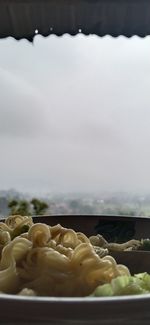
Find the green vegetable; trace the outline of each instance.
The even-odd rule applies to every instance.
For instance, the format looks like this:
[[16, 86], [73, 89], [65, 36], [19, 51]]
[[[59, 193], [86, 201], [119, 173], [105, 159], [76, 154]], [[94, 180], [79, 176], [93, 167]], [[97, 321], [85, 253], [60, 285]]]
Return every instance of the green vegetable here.
[[150, 239], [142, 239], [141, 242], [141, 244], [139, 248], [141, 250], [150, 251]]
[[150, 275], [146, 273], [142, 273], [132, 276], [119, 276], [111, 281], [111, 283], [98, 286], [95, 290], [92, 296], [100, 297], [101, 296], [115, 296], [126, 295], [143, 294], [150, 293]]

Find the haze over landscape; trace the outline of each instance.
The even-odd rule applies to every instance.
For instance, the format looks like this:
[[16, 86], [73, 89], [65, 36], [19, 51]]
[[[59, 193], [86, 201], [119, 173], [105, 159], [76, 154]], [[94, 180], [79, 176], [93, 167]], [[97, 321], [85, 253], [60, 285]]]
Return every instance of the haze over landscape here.
[[150, 72], [150, 36], [143, 39], [136, 37], [129, 39], [122, 37], [115, 39], [109, 37], [99, 38], [95, 36], [86, 37], [81, 34], [73, 38], [67, 35], [60, 38], [53, 36], [46, 38], [37, 35], [33, 45], [24, 40], [18, 42], [10, 38], [0, 41], [0, 146], [0, 189], [4, 190], [12, 188], [25, 192], [54, 193], [117, 191], [143, 193], [150, 193], [150, 151], [149, 147], [150, 137], [150, 130], [149, 123], [150, 119], [149, 96]]

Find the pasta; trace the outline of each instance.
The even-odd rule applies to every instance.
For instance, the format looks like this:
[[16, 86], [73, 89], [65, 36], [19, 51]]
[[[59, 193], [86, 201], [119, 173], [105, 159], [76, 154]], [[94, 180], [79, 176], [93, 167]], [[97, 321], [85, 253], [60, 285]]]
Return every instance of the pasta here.
[[120, 251], [127, 251], [136, 250], [140, 249], [142, 245], [141, 241], [133, 239], [128, 241], [124, 243], [118, 244], [120, 243], [109, 243], [105, 240], [103, 236], [98, 234], [99, 235], [93, 236], [92, 235], [89, 239], [92, 245], [98, 248], [102, 249], [106, 249], [107, 251], [107, 252]]
[[63, 296], [72, 297], [85, 296], [89, 295], [95, 290], [97, 286], [102, 285], [106, 283], [110, 283], [112, 279], [122, 275], [131, 275], [126, 266], [117, 264], [114, 258], [108, 255], [101, 257], [97, 254], [96, 250], [87, 237], [83, 233], [75, 232], [74, 230], [65, 228], [59, 224], [55, 226], [49, 226], [43, 223], [33, 223], [32, 218], [27, 216], [9, 216], [5, 221], [0, 223], [0, 292], [7, 293], [25, 295], [54, 296]]

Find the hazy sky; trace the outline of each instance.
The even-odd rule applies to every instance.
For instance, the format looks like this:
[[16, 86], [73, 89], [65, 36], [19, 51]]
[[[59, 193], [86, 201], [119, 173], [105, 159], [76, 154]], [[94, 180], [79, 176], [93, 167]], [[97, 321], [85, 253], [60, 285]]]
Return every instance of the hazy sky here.
[[37, 35], [33, 45], [24, 40], [18, 42], [10, 38], [0, 41], [0, 189], [14, 188], [25, 191], [59, 192], [64, 191], [99, 191], [103, 190], [140, 191], [150, 191], [150, 37], [143, 39], [136, 37], [129, 39], [122, 37], [115, 39], [109, 37], [99, 38], [95, 36], [86, 37], [81, 35], [72, 38], [66, 35], [60, 38], [53, 36], [46, 38]]

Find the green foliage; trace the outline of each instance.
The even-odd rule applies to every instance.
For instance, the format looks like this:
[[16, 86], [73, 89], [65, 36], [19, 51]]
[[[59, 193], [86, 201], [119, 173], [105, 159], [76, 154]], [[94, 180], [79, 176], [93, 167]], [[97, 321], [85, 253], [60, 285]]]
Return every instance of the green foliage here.
[[141, 245], [139, 249], [142, 250], [146, 251], [150, 251], [150, 239], [145, 239], [141, 240]]
[[15, 207], [18, 205], [18, 201], [16, 200], [11, 200], [8, 204], [9, 209], [10, 208]]
[[16, 200], [11, 200], [10, 202], [9, 200], [8, 207], [9, 208], [10, 208], [12, 216], [13, 215], [17, 214], [16, 213], [16, 209], [18, 205], [18, 201]]
[[43, 215], [46, 211], [48, 208], [48, 204], [45, 202], [35, 198], [33, 198], [30, 203], [33, 205], [34, 213], [36, 215]]
[[9, 201], [8, 206], [8, 207], [10, 210], [11, 215], [23, 215], [21, 216], [30, 215], [43, 215], [46, 211], [48, 208], [48, 204], [45, 202], [41, 200], [35, 198], [30, 201], [24, 200], [13, 200]]
[[28, 201], [24, 200], [16, 201], [18, 200], [11, 200], [8, 205], [9, 209], [10, 208], [12, 216], [13, 215], [23, 215], [23, 216], [27, 215], [31, 215], [30, 207], [30, 203]]

